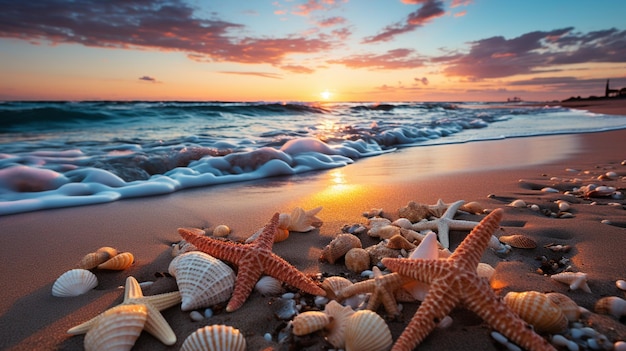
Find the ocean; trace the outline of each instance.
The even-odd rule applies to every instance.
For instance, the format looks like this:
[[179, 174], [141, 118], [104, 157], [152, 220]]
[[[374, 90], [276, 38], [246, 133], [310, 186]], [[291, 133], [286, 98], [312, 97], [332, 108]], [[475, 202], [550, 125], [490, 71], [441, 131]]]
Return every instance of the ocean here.
[[366, 157], [382, 157], [401, 148], [545, 135], [582, 133], [626, 128], [626, 116], [612, 116], [558, 107], [547, 107], [512, 104], [450, 102], [414, 103], [401, 102], [391, 103], [156, 102], [87, 101], [83, 102], [0, 102], [0, 216], [44, 209], [103, 203], [128, 198], [165, 194], [188, 188], [260, 179], [281, 175], [288, 175], [346, 166]]

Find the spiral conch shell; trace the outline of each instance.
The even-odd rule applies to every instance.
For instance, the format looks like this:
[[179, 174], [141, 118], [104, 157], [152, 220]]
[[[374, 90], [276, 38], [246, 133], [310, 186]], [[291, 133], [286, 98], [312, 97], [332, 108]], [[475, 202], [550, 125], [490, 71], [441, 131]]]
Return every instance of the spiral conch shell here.
[[616, 296], [608, 296], [610, 297], [605, 297], [598, 300], [595, 305], [595, 311], [598, 313], [611, 315], [619, 319], [626, 316], [626, 300]]
[[293, 334], [298, 336], [306, 335], [315, 332], [324, 328], [330, 323], [331, 319], [326, 313], [318, 311], [307, 311], [298, 315], [294, 318], [292, 322], [293, 330]]
[[369, 310], [361, 310], [354, 313], [346, 322], [345, 337], [345, 347], [346, 351], [381, 351], [390, 349], [392, 342], [392, 337], [389, 328], [384, 320], [376, 313]]
[[182, 297], [181, 310], [188, 311], [196, 308], [210, 306], [228, 300], [232, 293], [234, 287], [235, 275], [232, 269], [227, 265], [221, 261], [203, 252], [196, 251], [186, 253], [176, 257], [170, 264], [168, 271], [175, 277]]
[[533, 326], [538, 332], [555, 333], [559, 333], [566, 329], [568, 325], [568, 321], [559, 306], [552, 302], [552, 300], [544, 294], [536, 291], [527, 291], [525, 292], [510, 292], [505, 295], [504, 302], [525, 321]]
[[86, 269], [91, 269], [96, 268], [99, 264], [103, 263], [108, 260], [114, 256], [118, 253], [116, 249], [111, 247], [100, 247], [97, 251], [86, 254], [77, 265], [77, 268]]
[[117, 306], [108, 310], [98, 317], [97, 322], [89, 330], [86, 334], [84, 340], [84, 346], [86, 351], [95, 350], [109, 350], [126, 351], [130, 350], [141, 333], [146, 322], [148, 313], [146, 306], [141, 304], [128, 304]]
[[134, 261], [134, 257], [132, 253], [128, 252], [124, 252], [115, 256], [101, 264], [97, 266], [98, 269], [119, 270], [123, 270], [131, 266]]
[[61, 275], [54, 283], [52, 287], [52, 295], [58, 297], [64, 297], [77, 296], [83, 294], [97, 286], [98, 282], [97, 277], [90, 271], [83, 269], [72, 269]]
[[560, 272], [562, 273], [555, 274], [551, 276], [552, 279], [559, 282], [564, 283], [569, 285], [570, 290], [575, 290], [580, 289], [588, 293], [591, 293], [590, 287], [588, 286], [587, 279], [587, 274], [580, 272]]
[[322, 206], [306, 211], [299, 207], [294, 208], [289, 216], [281, 215], [281, 221], [282, 225], [279, 224], [279, 227], [286, 229], [290, 231], [299, 232], [307, 232], [316, 228], [320, 228], [323, 223], [321, 219], [316, 216], [322, 209]]
[[363, 248], [360, 239], [356, 236], [352, 234], [340, 234], [336, 237], [323, 249], [321, 259], [325, 260], [332, 264], [337, 260], [345, 255], [350, 249], [355, 248]]
[[556, 292], [552, 292], [545, 295], [554, 303], [559, 306], [559, 307], [570, 323], [571, 322], [576, 321], [580, 318], [581, 312], [580, 307], [572, 299], [565, 295], [561, 293]]
[[230, 326], [222, 325], [210, 325], [197, 330], [186, 338], [181, 347], [180, 351], [246, 351], [246, 342], [244, 337], [239, 330]]

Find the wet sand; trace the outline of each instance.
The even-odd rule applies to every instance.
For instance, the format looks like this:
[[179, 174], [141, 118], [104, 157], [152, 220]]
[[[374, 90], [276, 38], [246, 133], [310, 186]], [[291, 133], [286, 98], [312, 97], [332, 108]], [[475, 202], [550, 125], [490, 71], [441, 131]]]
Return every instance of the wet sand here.
[[[538, 248], [530, 250], [514, 249], [508, 256], [500, 257], [488, 249], [481, 260], [497, 268], [491, 285], [502, 296], [509, 291], [555, 291], [565, 293], [581, 306], [591, 310], [598, 299], [604, 296], [625, 296], [615, 285], [616, 279], [626, 279], [626, 267], [623, 262], [626, 239], [626, 201], [622, 199], [571, 197], [567, 195], [541, 192], [541, 187], [548, 186], [563, 190], [571, 188], [573, 179], [614, 187], [623, 192], [626, 184], [625, 148], [626, 130], [608, 132], [538, 137], [405, 149], [386, 155], [362, 160], [343, 168], [289, 177], [187, 190], [170, 195], [127, 200], [101, 205], [43, 211], [0, 217], [2, 263], [0, 274], [0, 348], [12, 350], [81, 350], [84, 337], [65, 334], [68, 329], [121, 302], [125, 278], [132, 275], [140, 281], [155, 281], [145, 294], [166, 292], [176, 288], [173, 278], [162, 277], [171, 260], [171, 244], [180, 240], [176, 228], [181, 227], [211, 228], [225, 223], [234, 230], [230, 238], [237, 240], [247, 237], [264, 225], [275, 212], [290, 212], [295, 206], [307, 209], [323, 206], [318, 216], [325, 222], [321, 228], [308, 233], [291, 233], [287, 240], [274, 245], [274, 251], [302, 271], [313, 276], [344, 274], [352, 280], [364, 279], [346, 269], [342, 261], [332, 264], [319, 261], [321, 251], [345, 224], [367, 223], [362, 213], [373, 208], [382, 208], [384, 217], [398, 218], [397, 210], [411, 201], [432, 204], [442, 198], [447, 204], [457, 200], [476, 201], [488, 209], [504, 208], [503, 231], [527, 234], [538, 242]], [[213, 317], [195, 323], [178, 305], [162, 312], [179, 338], [174, 346], [166, 347], [144, 331], [135, 344], [134, 350], [178, 350], [186, 337], [198, 328], [210, 324], [227, 324], [240, 329], [245, 336], [249, 350], [286, 350], [291, 349], [324, 350], [330, 347], [319, 334], [282, 344], [276, 342], [276, 333], [286, 324], [274, 316], [271, 303], [278, 297], [264, 297], [254, 291], [241, 309], [227, 314], [218, 306]], [[97, 288], [79, 297], [59, 298], [51, 296], [51, 286], [56, 278], [73, 267], [83, 255], [102, 246], [111, 246], [134, 253], [135, 264], [122, 272], [95, 270], [99, 283]], [[489, 335], [491, 329], [474, 314], [463, 309], [455, 309], [451, 315], [455, 321], [451, 327], [433, 331], [420, 346], [419, 350], [500, 349]], [[569, 260], [570, 270], [588, 273], [592, 294], [573, 290], [537, 272], [541, 256]], [[553, 218], [529, 209], [506, 206], [516, 198], [545, 208], [554, 208], [554, 201], [562, 197], [571, 201], [573, 218]], [[583, 321], [614, 340], [626, 340], [626, 326], [614, 317], [592, 314]], [[420, 304], [404, 303], [401, 318], [387, 322], [395, 341]], [[569, 253], [554, 253], [543, 246], [552, 243], [573, 246]], [[453, 249], [468, 232], [454, 231], [450, 237]], [[620, 176], [614, 180], [599, 180], [598, 176], [611, 170]], [[362, 233], [361, 238], [364, 248], [378, 241]], [[626, 115], [626, 107], [610, 105], [611, 113]], [[480, 220], [484, 215], [459, 214], [457, 218]], [[603, 105], [577, 107], [602, 113]], [[264, 333], [271, 333], [275, 341], [265, 341]]]

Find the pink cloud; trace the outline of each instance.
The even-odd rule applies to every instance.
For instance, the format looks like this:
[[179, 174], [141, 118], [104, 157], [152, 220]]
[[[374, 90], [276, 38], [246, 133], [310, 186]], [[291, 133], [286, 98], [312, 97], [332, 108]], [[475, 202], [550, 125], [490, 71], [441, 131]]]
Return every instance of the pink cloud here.
[[344, 17], [340, 17], [336, 16], [337, 17], [332, 17], [321, 20], [317, 22], [319, 26], [324, 27], [329, 27], [338, 25], [346, 23], [346, 19]]
[[422, 6], [417, 10], [409, 14], [404, 22], [399, 22], [386, 26], [379, 34], [365, 38], [362, 43], [370, 43], [390, 41], [396, 36], [402, 34], [413, 31], [434, 19], [443, 15], [445, 12], [443, 8], [443, 2], [439, 0], [416, 0], [408, 2], [404, 3], [417, 4], [422, 4]]
[[281, 79], [282, 79], [282, 76], [278, 74], [272, 73], [261, 72], [241, 71], [221, 71], [218, 73], [225, 74], [238, 75], [251, 76], [255, 76], [264, 78]]
[[379, 55], [370, 54], [354, 55], [339, 59], [327, 61], [330, 64], [341, 64], [347, 67], [359, 69], [364, 68], [386, 70], [401, 69], [414, 68], [424, 66], [424, 59], [416, 56], [412, 49], [395, 49]]

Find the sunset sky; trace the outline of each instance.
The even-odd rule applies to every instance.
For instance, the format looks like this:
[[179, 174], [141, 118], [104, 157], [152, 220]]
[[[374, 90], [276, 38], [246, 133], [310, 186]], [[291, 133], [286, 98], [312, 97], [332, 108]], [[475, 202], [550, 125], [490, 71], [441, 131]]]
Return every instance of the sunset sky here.
[[626, 1], [529, 0], [525, 1], [475, 0], [157, 0], [32, 0], [26, 1], [0, 0], [0, 100], [185, 100], [264, 101], [500, 101], [516, 96], [528, 101], [560, 100], [573, 96], [603, 95], [606, 79], [610, 77], [613, 88], [626, 87]]

